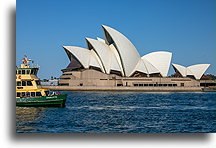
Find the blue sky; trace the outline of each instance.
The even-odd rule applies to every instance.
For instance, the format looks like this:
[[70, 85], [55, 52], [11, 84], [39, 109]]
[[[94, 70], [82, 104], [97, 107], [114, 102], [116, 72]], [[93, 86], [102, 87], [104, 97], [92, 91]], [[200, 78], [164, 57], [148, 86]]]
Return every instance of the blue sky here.
[[[17, 0], [16, 17], [16, 61], [18, 66], [21, 62], [21, 59], [26, 55], [40, 65], [39, 78], [60, 77], [62, 68], [63, 70], [69, 63], [68, 57], [61, 46], [68, 45], [86, 47], [85, 37], [95, 38], [99, 37], [103, 38], [103, 34], [101, 25], [103, 24], [114, 28], [128, 37], [138, 50], [141, 56], [156, 51], [168, 51], [173, 53], [172, 63], [180, 64], [185, 66], [189, 66], [195, 64], [211, 64], [206, 73], [215, 74], [215, 58], [216, 54], [215, 45], [216, 36], [215, 23], [215, 0], [111, 0], [107, 1], [103, 0]], [[175, 71], [170, 67], [169, 75]]]

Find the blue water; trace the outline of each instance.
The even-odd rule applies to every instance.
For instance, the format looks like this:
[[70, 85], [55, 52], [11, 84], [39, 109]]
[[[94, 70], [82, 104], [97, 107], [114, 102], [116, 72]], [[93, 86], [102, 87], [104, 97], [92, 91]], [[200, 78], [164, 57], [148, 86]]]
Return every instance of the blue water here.
[[63, 92], [68, 94], [65, 108], [23, 107], [16, 107], [16, 130], [20, 133], [198, 133], [209, 133], [216, 132], [216, 92], [185, 93], [155, 93], [133, 92], [120, 92], [122, 93], [114, 92]]

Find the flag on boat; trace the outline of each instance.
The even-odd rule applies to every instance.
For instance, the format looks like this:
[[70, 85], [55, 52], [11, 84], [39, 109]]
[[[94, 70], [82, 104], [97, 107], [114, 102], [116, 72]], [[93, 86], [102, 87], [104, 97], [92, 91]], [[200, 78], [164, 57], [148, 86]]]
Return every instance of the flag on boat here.
[[23, 60], [22, 58], [23, 63], [27, 63], [31, 61], [31, 59], [28, 59], [27, 56], [24, 56]]
[[27, 63], [27, 60], [24, 58], [22, 59], [23, 63]]

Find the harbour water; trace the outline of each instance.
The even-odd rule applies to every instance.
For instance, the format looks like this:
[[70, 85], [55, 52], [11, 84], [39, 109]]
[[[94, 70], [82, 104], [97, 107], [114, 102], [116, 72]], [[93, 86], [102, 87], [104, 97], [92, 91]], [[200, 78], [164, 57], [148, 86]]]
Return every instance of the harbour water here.
[[145, 93], [147, 92], [62, 92], [69, 94], [66, 103], [66, 107], [62, 108], [28, 107], [16, 107], [16, 131], [19, 133], [216, 133], [216, 93], [214, 92], [182, 93], [172, 92]]

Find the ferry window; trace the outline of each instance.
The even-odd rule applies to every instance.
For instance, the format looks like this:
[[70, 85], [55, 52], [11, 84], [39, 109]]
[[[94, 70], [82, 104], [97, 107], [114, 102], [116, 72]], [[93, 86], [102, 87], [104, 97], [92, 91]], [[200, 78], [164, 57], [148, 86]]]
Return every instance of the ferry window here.
[[26, 86], [26, 81], [22, 81], [22, 86]]
[[173, 84], [173, 86], [177, 86], [177, 84]]
[[162, 84], [159, 84], [159, 86], [162, 86]]
[[63, 75], [72, 75], [72, 73], [63, 73]]
[[35, 97], [35, 92], [31, 92], [31, 97]]
[[27, 69], [26, 74], [30, 74], [30, 70], [28, 70]]
[[143, 86], [143, 84], [139, 84], [139, 86]]
[[25, 70], [22, 70], [22, 74], [25, 74]]
[[172, 86], [172, 84], [168, 84], [168, 86]]
[[27, 86], [32, 86], [32, 82], [31, 81], [27, 81]]
[[34, 69], [31, 69], [31, 74], [34, 74]]
[[29, 97], [30, 97], [30, 92], [26, 92], [26, 96]]
[[144, 84], [144, 86], [148, 86], [148, 84]]
[[16, 85], [17, 83], [17, 86], [21, 86], [21, 81], [17, 81]]
[[36, 92], [36, 96], [42, 96], [41, 93], [42, 92]]
[[40, 81], [38, 80], [36, 80], [36, 84], [39, 85], [40, 85]]
[[17, 92], [17, 97], [20, 97], [21, 93], [19, 92]]
[[34, 74], [37, 75], [37, 72], [39, 71], [35, 70]]
[[37, 70], [35, 69], [31, 69], [31, 74], [32, 74], [36, 75], [37, 73], [36, 74]]
[[134, 84], [134, 86], [138, 86], [138, 84]]
[[163, 86], [167, 86], [167, 84], [163, 84]]
[[153, 84], [149, 84], [149, 86], [153, 86]]
[[21, 97], [25, 97], [25, 92], [22, 92]]
[[21, 70], [18, 70], [18, 74], [21, 74]]

